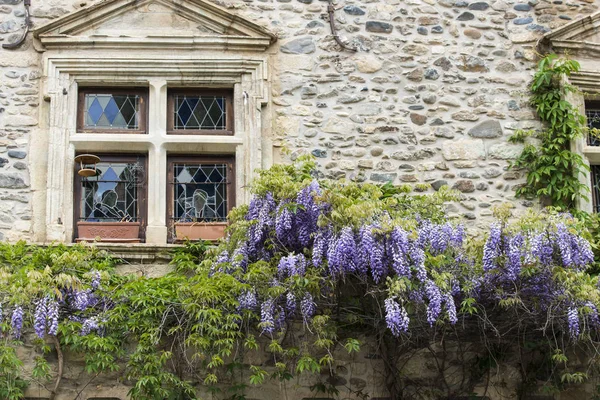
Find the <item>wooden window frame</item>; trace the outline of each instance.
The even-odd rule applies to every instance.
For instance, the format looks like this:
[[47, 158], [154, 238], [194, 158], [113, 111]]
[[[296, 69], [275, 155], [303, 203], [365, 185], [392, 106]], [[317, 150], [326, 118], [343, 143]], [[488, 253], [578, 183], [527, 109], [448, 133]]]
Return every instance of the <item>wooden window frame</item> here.
[[[139, 189], [139, 196], [137, 204], [138, 219], [140, 223], [140, 231], [139, 238], [141, 242], [145, 242], [145, 234], [148, 217], [148, 210], [147, 206], [148, 196], [148, 158], [146, 154], [122, 153], [103, 153], [99, 154], [94, 154], [101, 158], [101, 162], [135, 162], [140, 161], [143, 165], [145, 174], [143, 183]], [[81, 215], [82, 177], [77, 173], [79, 166], [76, 162], [75, 165], [73, 199], [73, 241], [79, 239], [77, 223], [81, 220]]]
[[600, 165], [596, 165], [592, 164], [590, 167], [590, 176], [591, 192], [592, 208], [594, 213], [600, 213], [600, 208], [598, 204], [599, 199], [595, 189], [596, 184], [600, 184], [597, 180], [596, 174], [594, 174], [594, 169], [599, 168], [600, 168]]
[[[228, 165], [228, 171], [226, 187], [227, 193], [227, 215], [235, 205], [235, 184], [236, 180], [235, 167], [236, 163], [235, 156], [231, 155], [167, 155], [167, 185], [166, 189], [167, 197], [167, 210], [166, 219], [168, 234], [168, 243], [173, 243], [178, 242], [174, 237], [174, 228], [175, 222], [173, 217], [174, 207], [174, 164], [179, 163], [202, 164], [215, 164], [222, 163]], [[227, 225], [229, 222], [219, 222], [213, 224], [218, 224]]]
[[[123, 134], [147, 134], [148, 118], [148, 88], [133, 87], [129, 88], [94, 87], [81, 87], [78, 92], [77, 117], [77, 132], [82, 133]], [[140, 99], [139, 117], [138, 115], [139, 124], [138, 129], [112, 129], [99, 127], [97, 128], [85, 127], [85, 94], [121, 94], [138, 95]]]
[[[223, 135], [230, 136], [234, 135], [234, 118], [233, 95], [233, 90], [223, 89], [179, 89], [176, 88], [168, 90], [167, 101], [167, 135]], [[226, 100], [226, 129], [222, 130], [192, 129], [175, 129], [174, 125], [175, 113], [175, 101], [173, 97], [177, 95], [215, 96], [223, 96]]]

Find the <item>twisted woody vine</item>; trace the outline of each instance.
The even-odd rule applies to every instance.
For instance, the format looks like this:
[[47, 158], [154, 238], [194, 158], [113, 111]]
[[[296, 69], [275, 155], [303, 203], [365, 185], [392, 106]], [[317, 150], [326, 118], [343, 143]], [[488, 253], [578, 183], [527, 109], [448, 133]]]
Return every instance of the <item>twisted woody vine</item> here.
[[[173, 253], [172, 272], [156, 279], [115, 273], [118, 261], [92, 247], [0, 245], [0, 398], [22, 399], [29, 384], [45, 388], [53, 398], [60, 390], [64, 364], [70, 362], [64, 353], [79, 354], [91, 382], [101, 374], [118, 373], [129, 386], [132, 399], [244, 398], [250, 389], [272, 381], [292, 387], [301, 375], [312, 375], [315, 396], [370, 398], [366, 390], [332, 384], [340, 352], [356, 354], [369, 345], [385, 365], [385, 387], [393, 399], [442, 398], [476, 393], [485, 397], [491, 373], [516, 356], [521, 368], [519, 393], [540, 392], [557, 393], [571, 385], [597, 378], [600, 293], [587, 221], [553, 209], [529, 211], [520, 220], [509, 222], [510, 208], [498, 207], [495, 220], [486, 231], [469, 234], [460, 222], [447, 219], [443, 206], [460, 195], [443, 188], [432, 194], [414, 194], [409, 187], [320, 180], [313, 159], [302, 157], [292, 165], [278, 165], [262, 172], [253, 185], [253, 201], [232, 211], [227, 237], [215, 246], [192, 242]], [[472, 344], [462, 380], [449, 382], [444, 376], [444, 362], [439, 362], [439, 385], [426, 387], [403, 376], [401, 361], [417, 350], [430, 351], [435, 360], [444, 361], [446, 344]], [[26, 369], [16, 350], [24, 344], [33, 345], [36, 365]], [[574, 351], [585, 349], [586, 361], [572, 362]], [[267, 354], [263, 363], [252, 363], [252, 354]]]

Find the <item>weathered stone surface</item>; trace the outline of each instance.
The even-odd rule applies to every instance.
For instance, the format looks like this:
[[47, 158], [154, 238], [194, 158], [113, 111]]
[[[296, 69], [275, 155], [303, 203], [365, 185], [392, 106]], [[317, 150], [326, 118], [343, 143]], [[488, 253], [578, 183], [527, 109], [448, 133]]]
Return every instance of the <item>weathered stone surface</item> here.
[[471, 180], [459, 180], [451, 187], [454, 189], [464, 193], [470, 193], [475, 191], [475, 186]]
[[343, 9], [347, 14], [359, 16], [360, 15], [364, 15], [365, 13], [365, 11], [359, 7], [351, 5], [347, 6], [346, 5]]
[[500, 169], [496, 168], [486, 168], [483, 173], [483, 177], [487, 179], [492, 179], [497, 177], [501, 175], [502, 173], [502, 171]]
[[438, 100], [439, 104], [445, 105], [453, 107], [458, 107], [461, 105], [461, 101], [457, 98], [453, 96], [445, 96]]
[[9, 150], [8, 152], [8, 156], [12, 158], [22, 159], [26, 158], [27, 154], [27, 152], [20, 150]]
[[445, 180], [437, 180], [433, 182], [432, 181], [431, 185], [434, 190], [438, 191], [441, 187], [449, 185], [447, 184], [449, 183]]
[[494, 138], [499, 137], [503, 134], [501, 125], [498, 121], [494, 120], [488, 120], [480, 123], [475, 126], [469, 130], [468, 134], [473, 137], [478, 138]]
[[0, 188], [21, 189], [28, 187], [23, 178], [21, 174], [15, 173], [0, 173]]
[[458, 68], [466, 72], [488, 72], [489, 68], [487, 67], [485, 62], [482, 58], [474, 56], [468, 56], [461, 58], [460, 62], [456, 64]]
[[351, 133], [354, 129], [354, 124], [348, 121], [342, 120], [339, 118], [333, 117], [328, 120], [323, 128], [322, 127], [323, 132], [330, 133]]
[[464, 110], [452, 114], [452, 119], [459, 121], [477, 121], [480, 117], [476, 114], [470, 111]]
[[475, 17], [472, 13], [468, 12], [464, 12], [458, 16], [457, 19], [459, 21], [469, 21], [474, 19]]
[[289, 54], [309, 54], [315, 52], [316, 48], [315, 44], [312, 38], [308, 37], [304, 37], [302, 38], [294, 39], [288, 42], [281, 46], [281, 52]]
[[397, 173], [372, 173], [370, 176], [370, 180], [377, 182], [394, 182], [396, 179], [398, 175]]
[[411, 113], [410, 116], [412, 122], [417, 125], [424, 125], [427, 121], [427, 117], [423, 115], [415, 113]]
[[448, 161], [459, 160], [471, 160], [481, 158], [485, 158], [486, 153], [483, 140], [479, 139], [464, 139], [460, 140], [447, 142], [442, 149], [443, 158]]
[[372, 55], [367, 55], [358, 57], [355, 61], [357, 67], [360, 72], [365, 73], [373, 73], [378, 71], [382, 68], [383, 64], [378, 58]]
[[523, 149], [523, 145], [519, 144], [503, 143], [499, 143], [494, 145], [493, 145], [488, 149], [488, 153], [489, 157], [493, 159], [497, 159], [508, 160], [517, 158]]
[[392, 25], [388, 23], [377, 21], [367, 21], [366, 24], [366, 30], [370, 32], [381, 33], [391, 33], [393, 29]]
[[486, 10], [490, 7], [488, 3], [486, 2], [475, 2], [470, 4], [469, 5], [469, 10], [473, 10], [480, 11]]

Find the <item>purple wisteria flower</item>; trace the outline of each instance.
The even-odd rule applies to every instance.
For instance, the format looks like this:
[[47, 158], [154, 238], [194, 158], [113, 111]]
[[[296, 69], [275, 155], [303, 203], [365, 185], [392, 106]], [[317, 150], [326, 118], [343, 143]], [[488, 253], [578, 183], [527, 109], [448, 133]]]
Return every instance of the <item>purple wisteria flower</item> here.
[[588, 315], [588, 319], [590, 323], [590, 325], [597, 328], [600, 327], [600, 320], [598, 310], [596, 306], [591, 302], [588, 302], [584, 305], [590, 309], [590, 311]]
[[352, 228], [346, 227], [341, 230], [339, 237], [336, 240], [331, 242], [329, 247], [327, 256], [329, 271], [332, 276], [336, 277], [340, 276], [343, 272], [353, 272], [355, 269], [355, 261], [354, 261], [356, 250], [356, 244]]
[[567, 228], [563, 223], [559, 223], [557, 226], [556, 241], [559, 248], [563, 266], [567, 267], [572, 264], [572, 255], [571, 240], [571, 236]]
[[550, 239], [546, 232], [537, 234], [531, 239], [529, 252], [534, 258], [538, 260], [540, 264], [547, 267], [551, 265], [553, 261], [553, 257], [554, 249], [553, 244]]
[[416, 276], [418, 280], [422, 283], [427, 279], [427, 273], [425, 265], [425, 257], [426, 259], [425, 251], [415, 243], [411, 243], [410, 248], [410, 257], [413, 265], [416, 270]]
[[93, 306], [95, 303], [95, 297], [90, 290], [84, 290], [80, 291], [76, 291], [74, 295], [74, 302], [73, 307], [77, 310], [82, 311], [88, 308]]
[[385, 317], [387, 326], [392, 332], [393, 335], [397, 337], [402, 333], [408, 331], [409, 324], [410, 320], [407, 313], [405, 309], [392, 298], [387, 298], [384, 303], [386, 312], [386, 317]]
[[455, 302], [453, 296], [450, 294], [446, 294], [444, 297], [444, 302], [448, 317], [450, 323], [454, 325], [458, 320], [457, 316], [457, 312]]
[[21, 306], [16, 306], [14, 310], [13, 311], [11, 318], [11, 323], [13, 335], [15, 339], [19, 339], [20, 338], [23, 325], [23, 310]]
[[93, 290], [95, 290], [99, 288], [101, 283], [101, 275], [99, 271], [95, 270], [92, 271], [92, 275], [91, 286]]
[[314, 315], [316, 311], [316, 304], [313, 299], [312, 295], [310, 293], [306, 293], [303, 298], [300, 305], [301, 307], [301, 313], [303, 317], [305, 323], [307, 323]]
[[312, 260], [313, 265], [316, 267], [320, 267], [323, 259], [327, 254], [329, 249], [329, 243], [331, 239], [331, 234], [329, 230], [321, 230], [317, 232], [313, 245]]
[[83, 323], [82, 324], [82, 328], [80, 332], [80, 336], [85, 336], [89, 334], [93, 331], [99, 332], [100, 331], [100, 327], [98, 319], [96, 316], [89, 318], [85, 319]]
[[286, 319], [286, 315], [285, 310], [282, 306], [278, 306], [277, 308], [278, 312], [277, 311], [276, 325], [276, 329], [282, 329], [285, 325]]
[[580, 333], [579, 321], [579, 317], [577, 308], [575, 307], [570, 307], [568, 311], [568, 315], [567, 315], [569, 331], [570, 335], [572, 339], [577, 339]]
[[286, 311], [288, 316], [292, 316], [295, 314], [297, 306], [297, 300], [295, 296], [292, 292], [288, 292], [286, 295]]
[[270, 298], [262, 302], [261, 309], [261, 319], [262, 329], [264, 333], [273, 333], [275, 329], [275, 315], [274, 317], [275, 309], [275, 304], [274, 299]]
[[54, 336], [58, 333], [59, 317], [59, 306], [58, 302], [54, 300], [49, 300], [47, 307], [47, 318], [49, 322], [48, 330], [47, 334]]
[[257, 308], [258, 304], [257, 297], [256, 299], [256, 294], [252, 291], [247, 291], [243, 293], [238, 297], [238, 300], [239, 304], [238, 309], [241, 310], [245, 309], [248, 310], [254, 310]]
[[39, 338], [44, 338], [46, 331], [47, 309], [47, 298], [43, 298], [36, 301], [36, 305], [34, 313], [34, 330], [36, 334]]
[[506, 268], [506, 276], [509, 280], [514, 281], [519, 277], [521, 271], [522, 263], [523, 247], [525, 241], [523, 235], [517, 234], [509, 239], [509, 244], [507, 253]]
[[429, 303], [427, 309], [427, 320], [431, 326], [435, 323], [439, 316], [442, 310], [442, 296], [440, 290], [436, 284], [432, 281], [428, 280], [425, 286], [426, 293]]
[[285, 204], [281, 204], [278, 208], [277, 212], [277, 216], [275, 224], [275, 229], [277, 237], [282, 243], [287, 244], [291, 242], [291, 238], [293, 225], [293, 214]]
[[491, 226], [489, 235], [484, 246], [483, 257], [483, 266], [484, 272], [488, 272], [496, 268], [496, 258], [500, 256], [501, 252], [502, 236], [502, 228], [499, 223], [495, 223], [491, 225]]
[[392, 267], [398, 276], [403, 277], [410, 277], [410, 272], [408, 256], [410, 251], [408, 233], [403, 229], [399, 227], [394, 227], [391, 233], [388, 244], [392, 258]]

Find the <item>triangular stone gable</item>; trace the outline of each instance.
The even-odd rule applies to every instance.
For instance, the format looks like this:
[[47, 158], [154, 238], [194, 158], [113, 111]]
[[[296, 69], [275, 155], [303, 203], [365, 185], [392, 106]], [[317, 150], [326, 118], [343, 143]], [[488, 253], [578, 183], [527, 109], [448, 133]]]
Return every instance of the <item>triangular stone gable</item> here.
[[181, 45], [195, 48], [208, 46], [214, 48], [218, 47], [219, 43], [231, 43], [233, 49], [252, 49], [265, 48], [276, 40], [276, 36], [264, 28], [206, 0], [104, 0], [61, 17], [35, 29], [34, 34], [45, 48], [73, 46], [119, 47], [119, 43], [139, 47], [147, 46], [156, 48], [162, 42], [166, 46], [172, 45], [180, 38]]
[[580, 55], [578, 56], [594, 55], [596, 58], [600, 52], [600, 12], [595, 13], [571, 22], [545, 35], [540, 42], [539, 48], [544, 52], [552, 51], [559, 54]]

